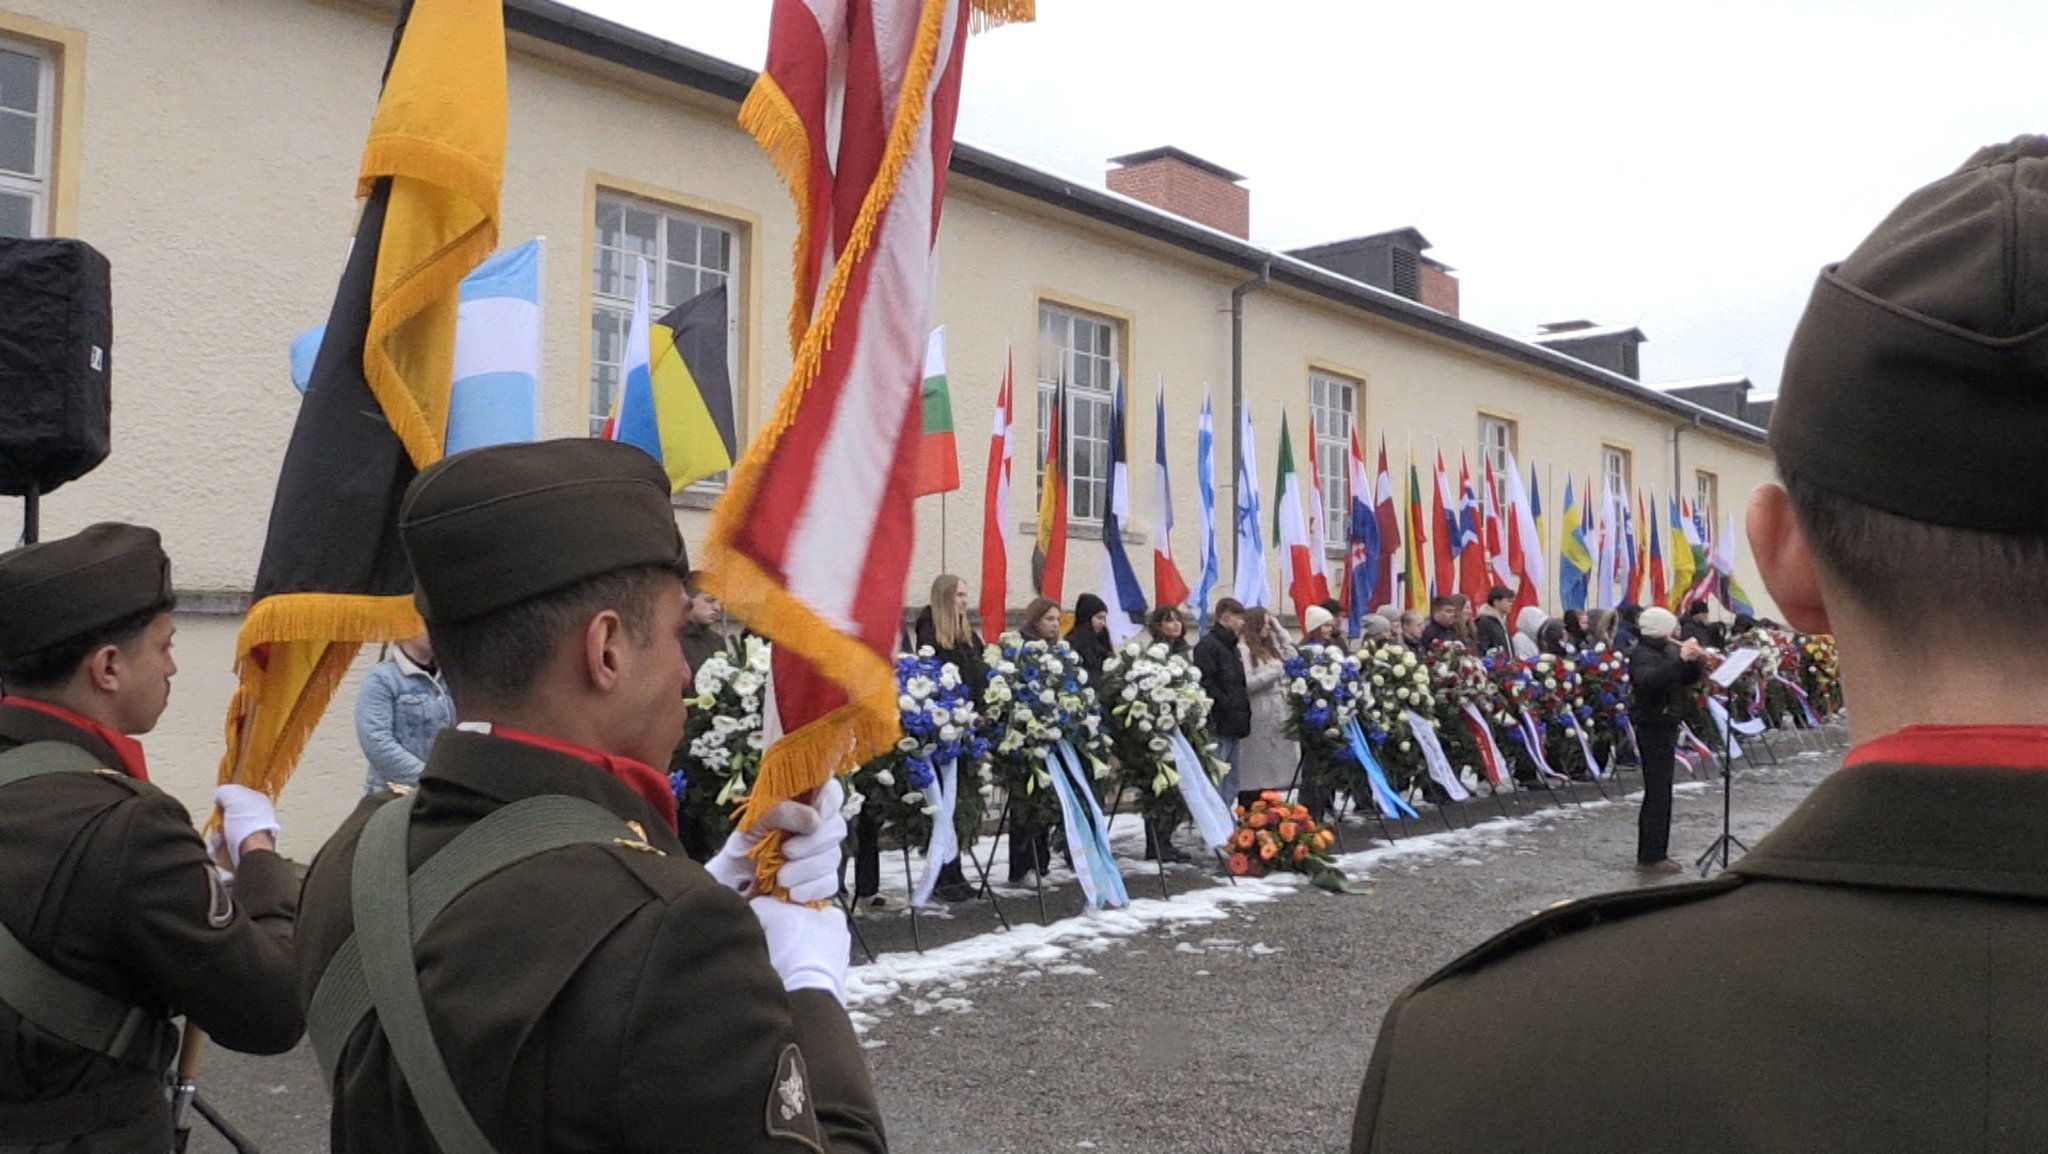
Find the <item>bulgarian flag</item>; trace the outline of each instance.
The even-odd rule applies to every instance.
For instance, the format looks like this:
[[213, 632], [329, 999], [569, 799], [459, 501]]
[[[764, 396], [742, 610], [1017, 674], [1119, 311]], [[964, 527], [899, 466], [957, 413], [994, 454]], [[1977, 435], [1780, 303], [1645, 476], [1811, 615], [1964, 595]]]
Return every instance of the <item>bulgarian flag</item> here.
[[[1386, 443], [1383, 435], [1379, 454], [1377, 476], [1373, 492], [1376, 496], [1375, 511], [1380, 547], [1376, 564], [1377, 570], [1373, 587], [1377, 595], [1392, 600], [1395, 593], [1394, 557], [1402, 542], [1402, 527], [1399, 519], [1394, 486], [1390, 473]], [[1375, 607], [1368, 607], [1368, 613]]]
[[997, 399], [986, 473], [980, 588], [980, 614], [984, 636], [992, 637], [1001, 632], [1006, 620], [1009, 504], [1013, 448], [1013, 362], [1006, 349], [1006, 363]]
[[930, 333], [926, 346], [921, 394], [921, 435], [918, 439], [916, 496], [956, 491], [960, 486], [957, 446], [955, 440], [952, 410], [945, 368], [944, 329], [943, 325]]
[[1288, 591], [1299, 620], [1310, 606], [1320, 601], [1314, 577], [1316, 567], [1313, 562], [1303, 508], [1302, 486], [1293, 455], [1287, 418], [1283, 409], [1279, 448], [1274, 527], [1275, 539], [1288, 567], [1289, 577]]
[[[791, 370], [770, 419], [737, 466], [711, 517], [705, 583], [743, 621], [774, 644], [763, 758], [737, 824], [750, 830], [779, 801], [808, 795], [833, 776], [893, 748], [900, 736], [893, 656], [912, 553], [918, 440], [922, 425], [920, 357], [968, 28], [1030, 15], [1028, 0], [872, 0], [859, 6], [825, 0], [778, 0], [772, 11], [767, 65], [741, 107], [739, 121], [759, 142], [794, 198], [797, 223]], [[762, 893], [776, 894], [781, 835], [770, 831], [755, 853]]]
[[1419, 474], [1411, 450], [1408, 465], [1407, 534], [1404, 564], [1404, 609], [1426, 610], [1429, 602], [1424, 549], [1429, 541], [1425, 526]]

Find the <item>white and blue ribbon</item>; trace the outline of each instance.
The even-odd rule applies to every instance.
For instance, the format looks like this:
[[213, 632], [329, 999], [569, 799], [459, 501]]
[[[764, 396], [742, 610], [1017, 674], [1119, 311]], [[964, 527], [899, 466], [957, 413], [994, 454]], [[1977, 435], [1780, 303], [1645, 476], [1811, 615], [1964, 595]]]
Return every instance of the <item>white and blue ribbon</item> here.
[[1176, 764], [1179, 790], [1205, 846], [1213, 850], [1220, 850], [1226, 845], [1234, 829], [1234, 823], [1207, 771], [1204, 760], [1180, 731], [1176, 730], [1168, 736], [1169, 747]]
[[1736, 741], [1728, 709], [1716, 698], [1709, 696], [1707, 700], [1708, 711], [1725, 743], [1725, 750], [1730, 760], [1741, 759], [1744, 755], [1741, 745]]
[[1079, 755], [1064, 738], [1050, 749], [1042, 750], [1062, 811], [1068, 849], [1087, 907], [1129, 905], [1129, 899], [1111, 851], [1106, 823], [1089, 785], [1089, 777], [1081, 765]]
[[1346, 721], [1343, 728], [1349, 749], [1366, 777], [1376, 805], [1382, 815], [1398, 819], [1418, 817], [1417, 813], [1393, 790], [1385, 773], [1373, 755], [1364, 734], [1354, 717]]
[[1570, 722], [1589, 772], [1594, 779], [1601, 779], [1604, 775], [1602, 769], [1593, 753], [1587, 736], [1575, 714], [1567, 711], [1565, 715]]
[[1451, 766], [1433, 725], [1413, 710], [1402, 710], [1402, 717], [1422, 752], [1430, 776], [1453, 801], [1462, 802], [1468, 800], [1470, 796]]
[[937, 806], [932, 818], [932, 828], [926, 851], [924, 867], [911, 897], [911, 905], [921, 907], [928, 903], [943, 867], [959, 857], [959, 848], [954, 819], [957, 797], [957, 760], [949, 760], [938, 767], [934, 780], [927, 792]]
[[1564, 775], [1557, 772], [1547, 761], [1540, 731], [1527, 713], [1523, 711], [1517, 719], [1518, 727], [1513, 731], [1529, 753], [1540, 775], [1560, 780], [1567, 780]]

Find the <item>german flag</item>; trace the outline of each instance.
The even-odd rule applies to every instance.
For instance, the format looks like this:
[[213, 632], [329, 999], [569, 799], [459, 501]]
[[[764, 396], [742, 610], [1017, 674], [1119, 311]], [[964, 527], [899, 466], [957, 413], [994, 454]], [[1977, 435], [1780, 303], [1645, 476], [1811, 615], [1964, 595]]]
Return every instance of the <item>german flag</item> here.
[[275, 797], [281, 790], [360, 644], [401, 639], [423, 628], [410, 600], [413, 581], [395, 526], [400, 499], [416, 471], [441, 457], [450, 390], [459, 281], [495, 248], [507, 118], [502, 0], [408, 0], [401, 9], [360, 169], [356, 195], [364, 199], [354, 240], [279, 475], [250, 611], [238, 636], [238, 687], [229, 705], [220, 779], [252, 785]]

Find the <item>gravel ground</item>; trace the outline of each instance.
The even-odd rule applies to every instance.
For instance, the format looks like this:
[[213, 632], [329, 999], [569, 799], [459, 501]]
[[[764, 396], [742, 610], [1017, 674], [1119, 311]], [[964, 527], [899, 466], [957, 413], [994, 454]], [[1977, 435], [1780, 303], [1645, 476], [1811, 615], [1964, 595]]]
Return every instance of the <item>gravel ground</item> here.
[[[1002, 933], [986, 902], [917, 920], [923, 956], [912, 950], [911, 919], [903, 913], [865, 914], [858, 924], [880, 962], [853, 970], [855, 1006], [896, 1154], [1020, 1154], [1083, 1149], [1115, 1154], [1219, 1154], [1253, 1148], [1273, 1154], [1324, 1154], [1345, 1149], [1356, 1091], [1381, 1017], [1399, 991], [1517, 919], [1562, 899], [1642, 884], [1632, 867], [1636, 806], [1621, 793], [1640, 786], [1631, 776], [1608, 803], [1582, 785], [1582, 805], [1531, 804], [1510, 822], [1490, 800], [1453, 810], [1454, 834], [1429, 810], [1389, 848], [1375, 826], [1350, 826], [1342, 863], [1362, 893], [1335, 897], [1280, 879], [1227, 888], [1192, 866], [1169, 871], [1173, 901], [1160, 902], [1157, 875], [1125, 870], [1134, 906], [1130, 913], [1083, 916], [1071, 883], [1047, 888], [1050, 926], [1041, 926], [1035, 894], [1006, 889], [1002, 905], [1016, 930]], [[280, 1058], [254, 1059], [225, 1052], [210, 1053], [201, 1091], [267, 1154], [315, 1154], [324, 1149], [325, 1102], [310, 1048]], [[1837, 753], [1796, 755], [1780, 740], [1784, 764], [1737, 771], [1734, 832], [1753, 845], [1839, 763]], [[1719, 833], [1720, 791], [1680, 774], [1672, 852], [1688, 864]], [[202, 1126], [190, 1150], [225, 1154], [232, 1148]]]

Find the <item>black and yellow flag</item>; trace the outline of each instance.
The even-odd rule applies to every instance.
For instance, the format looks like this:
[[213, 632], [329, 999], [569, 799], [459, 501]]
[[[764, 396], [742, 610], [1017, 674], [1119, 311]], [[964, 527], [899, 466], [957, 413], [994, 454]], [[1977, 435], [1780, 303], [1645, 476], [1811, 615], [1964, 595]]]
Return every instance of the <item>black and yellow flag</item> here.
[[360, 644], [409, 637], [423, 627], [411, 601], [412, 578], [396, 529], [397, 508], [412, 475], [441, 456], [450, 390], [459, 281], [496, 245], [507, 114], [502, 0], [411, 0], [403, 6], [359, 173], [357, 195], [364, 198], [355, 236], [279, 475], [251, 608], [238, 637], [238, 686], [227, 712], [227, 746], [219, 776], [278, 795]]

